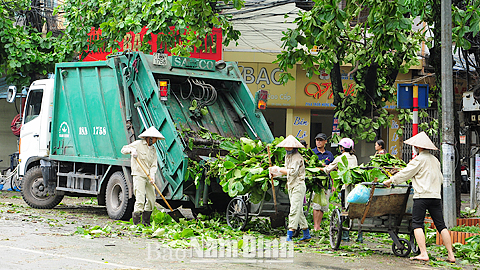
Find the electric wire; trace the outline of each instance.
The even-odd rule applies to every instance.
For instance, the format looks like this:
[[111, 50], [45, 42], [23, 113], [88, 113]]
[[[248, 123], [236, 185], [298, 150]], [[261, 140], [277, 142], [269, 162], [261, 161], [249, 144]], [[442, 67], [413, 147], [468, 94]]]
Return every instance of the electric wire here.
[[230, 15], [234, 15], [247, 14], [252, 12], [264, 10], [270, 8], [276, 7], [293, 3], [295, 3], [295, 0], [285, 0], [283, 1], [279, 1], [271, 2], [267, 4], [264, 4], [255, 6], [256, 8], [251, 9], [247, 9], [229, 13], [227, 12], [223, 14]]

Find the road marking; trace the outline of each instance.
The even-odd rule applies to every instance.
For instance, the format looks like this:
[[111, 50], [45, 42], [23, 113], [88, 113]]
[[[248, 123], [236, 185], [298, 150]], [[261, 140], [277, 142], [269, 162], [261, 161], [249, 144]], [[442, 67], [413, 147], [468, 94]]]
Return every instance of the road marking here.
[[76, 257], [68, 256], [64, 255], [54, 254], [46, 252], [39, 251], [21, 248], [8, 246], [0, 245], [0, 248], [5, 248], [22, 251], [45, 255], [56, 257], [61, 257], [61, 258], [77, 260], [87, 262], [99, 264], [105, 266], [120, 267], [124, 268], [137, 269], [151, 269], [149, 268], [143, 268], [132, 266], [118, 264], [114, 263], [106, 262], [101, 262], [93, 260]]

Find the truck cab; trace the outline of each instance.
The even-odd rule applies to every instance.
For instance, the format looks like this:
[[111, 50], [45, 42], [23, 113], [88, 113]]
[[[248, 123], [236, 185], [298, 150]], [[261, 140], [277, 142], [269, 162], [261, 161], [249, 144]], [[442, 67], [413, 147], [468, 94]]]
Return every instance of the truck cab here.
[[19, 164], [20, 162], [19, 173], [20, 177], [23, 177], [29, 168], [40, 165], [40, 158], [49, 156], [49, 149], [51, 128], [53, 93], [54, 79], [35, 80], [31, 85], [28, 92], [21, 126], [19, 152]]

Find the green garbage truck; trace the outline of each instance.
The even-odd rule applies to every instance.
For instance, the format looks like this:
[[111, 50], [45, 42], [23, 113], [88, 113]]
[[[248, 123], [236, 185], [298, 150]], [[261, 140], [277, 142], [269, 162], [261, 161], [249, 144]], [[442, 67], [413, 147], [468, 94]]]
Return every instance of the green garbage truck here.
[[[138, 52], [131, 52], [113, 56], [104, 61], [60, 63], [56, 65], [54, 78], [35, 81], [29, 87], [20, 135], [19, 174], [22, 180], [22, 196], [27, 204], [35, 208], [53, 208], [61, 202], [64, 196], [76, 196], [97, 197], [99, 205], [105, 205], [109, 216], [113, 219], [130, 219], [133, 206], [133, 188], [129, 156], [120, 154], [122, 146], [131, 143], [148, 127], [155, 126], [167, 139], [156, 144], [159, 171], [156, 175], [156, 184], [173, 207], [184, 206], [200, 211], [208, 205], [219, 210], [225, 209], [230, 199], [215, 181], [206, 184], [204, 177], [196, 181], [187, 171], [190, 161], [201, 162], [225, 153], [220, 149], [214, 136], [199, 136], [198, 134], [216, 134], [226, 138], [238, 138], [246, 136], [268, 142], [273, 141], [273, 136], [259, 107], [264, 106], [265, 96], [256, 97], [252, 95], [235, 63], [157, 54], [149, 55]], [[159, 196], [156, 202], [163, 203]]]

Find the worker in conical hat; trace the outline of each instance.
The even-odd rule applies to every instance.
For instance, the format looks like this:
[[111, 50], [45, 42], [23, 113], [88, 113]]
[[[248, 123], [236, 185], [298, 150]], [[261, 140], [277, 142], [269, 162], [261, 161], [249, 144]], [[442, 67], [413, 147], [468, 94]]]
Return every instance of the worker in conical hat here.
[[142, 220], [143, 225], [150, 226], [150, 217], [154, 208], [156, 199], [155, 193], [155, 189], [139, 163], [141, 163], [153, 181], [154, 181], [157, 170], [157, 156], [154, 144], [159, 140], [164, 140], [165, 138], [153, 125], [138, 136], [142, 139], [135, 141], [128, 145], [122, 147], [121, 154], [131, 154], [131, 173], [133, 177], [133, 181], [135, 200], [133, 214], [133, 224], [138, 224]]
[[451, 238], [444, 221], [443, 217], [441, 195], [441, 187], [443, 179], [439, 160], [435, 156], [431, 154], [429, 150], [439, 150], [424, 131], [403, 142], [413, 146], [418, 155], [408, 163], [406, 167], [401, 170], [389, 179], [384, 181], [384, 185], [388, 187], [392, 184], [399, 184], [411, 179], [414, 190], [412, 220], [412, 226], [414, 230], [414, 234], [420, 251], [419, 255], [410, 259], [424, 261], [428, 261], [429, 257], [426, 248], [425, 237], [423, 229], [426, 210], [428, 210], [438, 231], [441, 235], [443, 241], [448, 253], [447, 261], [451, 262], [455, 262], [455, 257], [452, 248]]
[[290, 135], [276, 146], [278, 147], [284, 147], [287, 153], [285, 157], [285, 167], [273, 166], [269, 168], [270, 174], [274, 176], [287, 175], [287, 186], [290, 203], [290, 209], [287, 236], [287, 241], [292, 241], [294, 231], [300, 226], [303, 232], [303, 237], [299, 241], [307, 241], [311, 239], [307, 221], [303, 212], [303, 201], [306, 193], [305, 176], [305, 168], [303, 156], [298, 152], [298, 148], [303, 148], [304, 146], [294, 136]]

